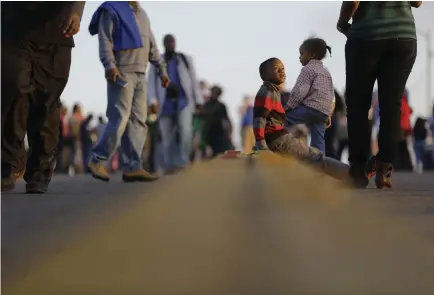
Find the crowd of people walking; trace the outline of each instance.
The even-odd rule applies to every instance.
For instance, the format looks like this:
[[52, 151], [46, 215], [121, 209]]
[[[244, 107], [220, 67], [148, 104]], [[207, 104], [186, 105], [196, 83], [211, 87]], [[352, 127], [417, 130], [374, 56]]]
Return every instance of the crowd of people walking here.
[[[164, 53], [160, 54], [147, 14], [136, 1], [120, 2], [103, 2], [94, 13], [88, 28], [90, 34], [97, 36], [100, 60], [104, 68], [107, 82], [107, 109], [105, 117], [99, 117], [96, 125], [92, 114], [85, 115], [78, 103], [69, 112], [59, 101], [68, 79], [74, 35], [79, 31], [84, 2], [13, 2], [2, 6], [2, 23], [8, 23], [2, 35], [2, 151], [2, 191], [12, 190], [17, 180], [23, 176], [27, 183], [26, 190], [30, 193], [43, 193], [47, 191], [55, 166], [57, 171], [72, 174], [89, 173], [96, 179], [109, 182], [112, 171], [121, 170], [124, 182], [155, 181], [162, 174], [173, 174], [182, 171], [199, 159], [209, 159], [235, 148], [233, 142], [234, 126], [222, 101], [223, 87], [199, 80], [192, 57], [177, 50], [175, 36], [168, 34], [163, 38]], [[283, 89], [286, 78], [284, 65], [279, 58], [270, 58], [260, 64], [259, 74], [263, 82], [254, 100], [249, 95], [242, 99], [239, 110], [241, 144], [244, 152], [273, 152], [292, 155], [334, 177], [345, 181], [356, 187], [366, 187], [374, 174], [377, 188], [391, 187], [392, 168], [410, 167], [419, 173], [433, 166], [431, 139], [434, 125], [434, 117], [429, 119], [418, 118], [413, 129], [410, 122], [411, 109], [405, 85], [416, 58], [417, 39], [412, 9], [421, 6], [421, 1], [399, 2], [343, 2], [336, 28], [348, 38], [345, 49], [346, 69], [346, 90], [343, 98], [334, 88], [332, 76], [321, 62], [332, 51], [324, 39], [310, 38], [303, 41], [300, 47], [301, 72], [292, 89]], [[349, 165], [341, 162], [343, 153], [348, 148]], [[27, 132], [28, 148], [27, 154], [23, 140]], [[378, 93], [373, 91], [375, 80], [379, 87]], [[18, 26], [14, 23], [18, 19], [26, 21]]]

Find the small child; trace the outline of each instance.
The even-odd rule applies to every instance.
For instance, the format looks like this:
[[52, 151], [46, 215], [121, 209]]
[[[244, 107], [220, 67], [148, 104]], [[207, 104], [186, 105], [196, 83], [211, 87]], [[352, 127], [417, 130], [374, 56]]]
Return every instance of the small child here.
[[348, 165], [327, 157], [317, 149], [308, 147], [286, 130], [284, 126], [285, 120], [285, 112], [281, 102], [281, 89], [286, 79], [285, 71], [283, 63], [278, 58], [270, 58], [262, 63], [259, 68], [259, 72], [262, 80], [264, 81], [255, 98], [254, 109], [254, 132], [256, 143], [255, 149], [264, 151], [269, 150], [282, 154], [292, 155], [317, 167], [326, 174], [338, 179], [347, 179], [349, 170]]
[[331, 49], [323, 39], [315, 38], [311, 38], [304, 41], [300, 47], [300, 61], [303, 67], [294, 87], [292, 89], [284, 106], [286, 113], [286, 122], [288, 126], [300, 124], [306, 124], [311, 134], [311, 146], [316, 148], [325, 154], [325, 130], [330, 126], [334, 105], [334, 89], [331, 75], [324, 67], [322, 61], [326, 55], [327, 49], [331, 55]]

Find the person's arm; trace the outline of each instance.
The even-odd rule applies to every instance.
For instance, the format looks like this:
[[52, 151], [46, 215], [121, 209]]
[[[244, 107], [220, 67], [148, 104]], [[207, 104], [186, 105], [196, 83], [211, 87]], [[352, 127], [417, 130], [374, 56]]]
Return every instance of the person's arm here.
[[422, 1], [410, 1], [411, 6], [415, 8], [419, 8], [422, 4]]
[[361, 1], [343, 1], [341, 6], [340, 15], [338, 23], [341, 24], [347, 24], [353, 16], [354, 14], [357, 10], [359, 6], [360, 2]]
[[74, 2], [73, 2], [71, 11], [72, 13], [76, 13], [80, 18], [80, 20], [81, 20], [85, 5], [86, 2], [84, 1], [76, 1]]
[[115, 56], [113, 50], [113, 38], [112, 34], [113, 30], [113, 21], [110, 14], [107, 11], [103, 10], [100, 17], [98, 28], [99, 52], [100, 59], [105, 69], [107, 70], [116, 68], [116, 61]]
[[260, 150], [269, 150], [265, 140], [265, 133], [266, 121], [269, 114], [271, 110], [273, 103], [272, 97], [272, 93], [264, 88], [260, 90], [255, 98], [254, 107], [253, 124], [253, 128], [256, 144], [256, 148]]
[[157, 79], [156, 67], [150, 66], [148, 71], [147, 78], [147, 95], [148, 107], [150, 107], [155, 104], [156, 105], [158, 105], [157, 90], [158, 84], [156, 83]]
[[144, 14], [147, 19], [148, 19], [149, 27], [149, 36], [150, 47], [148, 60], [156, 69], [159, 76], [167, 75], [167, 66], [159, 51], [154, 35], [152, 31], [149, 18], [145, 12]]
[[190, 75], [193, 85], [194, 96], [196, 105], [203, 105], [204, 103], [204, 99], [202, 93], [200, 89], [200, 84], [197, 78], [195, 67], [193, 61], [191, 57], [187, 56], [186, 57], [186, 58], [189, 64], [189, 67]]
[[285, 110], [293, 109], [298, 106], [303, 99], [305, 99], [308, 94], [312, 84], [314, 78], [314, 74], [308, 66], [302, 67], [302, 69], [297, 79], [296, 83], [289, 94], [288, 99], [285, 105]]

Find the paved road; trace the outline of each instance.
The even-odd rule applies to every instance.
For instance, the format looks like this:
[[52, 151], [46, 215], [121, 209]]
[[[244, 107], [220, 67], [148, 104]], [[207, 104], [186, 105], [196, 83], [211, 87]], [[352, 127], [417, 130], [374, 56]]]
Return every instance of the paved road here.
[[265, 160], [250, 168], [244, 161], [221, 161], [199, 165], [184, 173], [166, 178], [152, 184], [123, 184], [118, 177], [108, 184], [85, 177], [56, 176], [47, 195], [23, 195], [24, 185], [19, 185], [16, 193], [2, 194], [2, 294], [93, 294], [237, 294], [346, 294], [434, 294], [434, 174], [417, 175], [402, 173], [395, 175], [395, 189], [387, 191], [372, 189], [351, 192], [336, 188], [336, 183], [325, 177], [320, 177], [294, 163]]

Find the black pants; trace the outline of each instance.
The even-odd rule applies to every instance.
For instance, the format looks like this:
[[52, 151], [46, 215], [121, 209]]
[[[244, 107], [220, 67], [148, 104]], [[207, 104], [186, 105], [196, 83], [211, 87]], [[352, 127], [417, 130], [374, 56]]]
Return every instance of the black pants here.
[[[50, 180], [56, 156], [59, 140], [60, 108], [60, 96], [66, 85], [69, 74], [71, 59], [71, 48], [54, 44], [41, 43], [25, 40], [14, 42], [3, 42], [1, 56], [1, 74], [2, 96], [1, 104], [2, 120], [2, 144], [1, 149], [2, 177], [8, 177], [12, 174], [26, 170], [24, 177], [27, 182]], [[24, 145], [24, 138], [27, 132], [29, 151], [28, 160]]]
[[345, 47], [346, 65], [346, 86], [347, 96], [346, 100], [347, 108], [349, 146], [349, 163], [364, 163], [370, 155], [370, 127], [368, 119], [368, 113], [371, 105], [373, 89], [376, 79], [378, 84], [380, 115], [379, 148], [378, 160], [385, 163], [393, 163], [395, 156], [396, 148], [400, 135], [400, 119], [401, 101], [408, 77], [411, 71], [417, 55], [417, 41], [410, 39], [395, 39], [371, 41], [367, 40], [348, 39]]

